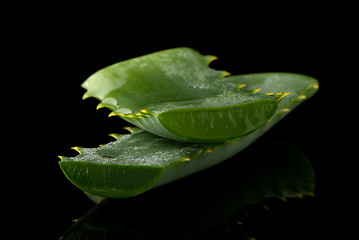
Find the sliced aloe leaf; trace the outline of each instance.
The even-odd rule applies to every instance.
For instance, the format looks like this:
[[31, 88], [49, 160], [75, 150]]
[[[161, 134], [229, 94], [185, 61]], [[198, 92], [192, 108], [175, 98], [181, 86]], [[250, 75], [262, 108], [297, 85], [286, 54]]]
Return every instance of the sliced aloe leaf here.
[[189, 48], [177, 48], [154, 53], [114, 64], [96, 72], [85, 81], [82, 86], [87, 90], [84, 97], [95, 97], [101, 101], [97, 108], [106, 107], [113, 111], [109, 116], [118, 116], [139, 127], [157, 135], [179, 141], [194, 142], [223, 142], [246, 135], [258, 128], [270, 119], [276, 110], [280, 100], [288, 94], [280, 90], [277, 94], [269, 94], [256, 92], [260, 89], [252, 89], [248, 91], [241, 89], [242, 85], [234, 84], [226, 78], [227, 72], [214, 70], [208, 67], [209, 63], [217, 58], [210, 56], [204, 56]]
[[82, 190], [96, 195], [115, 198], [119, 198], [133, 196], [183, 177], [190, 175], [201, 170], [215, 165], [239, 152], [257, 139], [281, 119], [292, 109], [307, 98], [313, 95], [318, 88], [318, 82], [314, 79], [303, 75], [279, 73], [268, 73], [264, 74], [243, 75], [231, 77], [231, 83], [241, 85], [246, 84], [247, 90], [253, 90], [252, 86], [261, 88], [265, 91], [270, 91], [274, 88], [282, 89], [283, 92], [291, 91], [289, 100], [280, 102], [274, 115], [264, 125], [248, 135], [222, 143], [189, 143], [175, 141], [155, 135], [137, 128], [128, 128], [133, 132], [124, 135], [112, 134], [117, 140], [96, 148], [74, 148], [81, 153], [75, 157], [62, 157], [60, 165], [67, 178]]
[[[224, 232], [234, 234], [233, 239], [252, 239], [241, 229], [247, 222], [232, 216], [236, 213], [248, 213], [248, 204], [258, 204], [268, 208], [266, 197], [273, 197], [285, 200], [289, 197], [313, 196], [315, 186], [315, 176], [311, 164], [302, 151], [292, 145], [286, 143], [270, 141], [262, 141], [254, 144], [252, 148], [232, 158], [221, 166], [177, 182], [174, 186], [161, 188], [143, 195], [128, 199], [106, 199], [83, 216], [65, 233], [62, 239], [187, 239], [199, 239], [198, 236], [209, 236], [212, 228], [220, 226], [232, 230]], [[279, 225], [278, 232], [283, 231]], [[228, 239], [223, 237], [217, 239]], [[204, 237], [200, 239], [208, 239]]]

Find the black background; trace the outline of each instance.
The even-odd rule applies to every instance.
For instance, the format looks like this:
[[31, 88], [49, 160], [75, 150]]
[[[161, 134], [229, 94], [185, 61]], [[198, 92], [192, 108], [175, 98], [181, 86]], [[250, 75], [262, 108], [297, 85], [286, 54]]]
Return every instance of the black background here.
[[[107, 134], [126, 132], [122, 127], [129, 125], [118, 118], [107, 118], [109, 111], [104, 109], [96, 110], [97, 101], [93, 99], [80, 100], [85, 90], [79, 86], [87, 77], [96, 71], [113, 63], [157, 51], [175, 47], [191, 47], [203, 54], [215, 55], [219, 59], [211, 64], [212, 68], [229, 71], [232, 75], [259, 72], [289, 72], [305, 74], [318, 79], [320, 87], [316, 95], [302, 104], [263, 137], [278, 140], [294, 144], [306, 154], [312, 162], [317, 178], [316, 196], [297, 200], [291, 200], [285, 204], [273, 204], [268, 213], [253, 209], [263, 227], [271, 230], [278, 239], [284, 239], [288, 233], [308, 239], [321, 239], [325, 236], [345, 235], [347, 231], [340, 228], [345, 219], [340, 213], [347, 211], [339, 201], [348, 194], [338, 182], [348, 175], [339, 167], [347, 164], [346, 159], [336, 155], [337, 142], [342, 140], [335, 135], [338, 120], [331, 113], [338, 110], [340, 102], [332, 100], [333, 93], [343, 79], [343, 70], [339, 66], [350, 49], [347, 44], [350, 39], [342, 22], [338, 22], [329, 14], [316, 18], [319, 9], [287, 13], [279, 11], [263, 15], [251, 9], [249, 16], [241, 17], [243, 11], [216, 16], [218, 12], [206, 13], [195, 19], [188, 16], [186, 11], [172, 16], [168, 13], [155, 20], [152, 14], [145, 15], [135, 12], [128, 18], [98, 19], [91, 12], [79, 21], [68, 19], [77, 13], [55, 14], [50, 12], [38, 18], [22, 20], [8, 44], [10, 50], [16, 50], [7, 61], [15, 68], [11, 71], [16, 87], [21, 86], [20, 103], [16, 103], [15, 111], [9, 109], [9, 115], [14, 116], [13, 122], [21, 122], [16, 124], [16, 139], [11, 138], [11, 143], [22, 142], [12, 152], [23, 157], [14, 160], [17, 170], [16, 178], [7, 181], [12, 182], [20, 178], [22, 183], [10, 187], [7, 200], [16, 204], [10, 223], [18, 229], [24, 229], [27, 235], [47, 239], [58, 239], [72, 223], [72, 219], [78, 218], [95, 205], [64, 177], [58, 165], [58, 155], [73, 156], [77, 153], [69, 148], [75, 146], [94, 147], [112, 140]], [[12, 103], [15, 99], [9, 98], [7, 102]], [[14, 234], [23, 233], [15, 230]]]

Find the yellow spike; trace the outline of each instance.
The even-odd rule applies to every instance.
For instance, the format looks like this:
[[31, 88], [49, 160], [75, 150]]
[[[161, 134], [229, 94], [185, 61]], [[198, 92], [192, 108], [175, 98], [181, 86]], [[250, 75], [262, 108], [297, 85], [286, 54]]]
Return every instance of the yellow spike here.
[[207, 58], [208, 63], [212, 63], [211, 62], [216, 60], [219, 58], [217, 57], [212, 55], [208, 55], [206, 56]]
[[277, 198], [285, 202], [287, 202], [287, 199], [285, 197], [281, 196], [277, 196]]
[[301, 199], [303, 198], [303, 195], [299, 193], [295, 193], [296, 196]]
[[235, 222], [239, 225], [243, 225], [243, 222], [239, 221]]
[[140, 111], [140, 112], [150, 115], [154, 115], [154, 113], [148, 110], [144, 109]]
[[114, 133], [112, 134], [108, 134], [108, 136], [115, 138], [117, 141], [118, 139], [118, 135]]
[[230, 73], [226, 71], [222, 71], [222, 77], [230, 76], [231, 74]]
[[269, 95], [274, 95], [274, 92], [269, 92], [264, 95], [266, 95], [271, 96]]
[[112, 112], [108, 115], [109, 117], [116, 116], [126, 117], [126, 114], [120, 113]]
[[78, 147], [72, 147], [70, 148], [78, 152], [79, 153], [81, 153], [80, 148]]
[[284, 112], [289, 112], [291, 110], [289, 108], [285, 108], [281, 111]]
[[297, 98], [300, 100], [302, 100], [303, 98], [303, 100], [307, 98], [306, 95], [301, 95]]
[[319, 85], [317, 84], [315, 84], [315, 86], [314, 84], [312, 88], [317, 89], [319, 89]]
[[284, 92], [286, 93], [281, 93], [281, 95], [278, 100], [279, 102], [281, 100], [286, 96], [292, 93], [288, 92]]
[[82, 99], [84, 100], [88, 98], [93, 97], [91, 95], [86, 92], [83, 96]]
[[102, 108], [105, 108], [105, 105], [103, 103], [99, 103], [96, 108], [98, 110]]
[[316, 195], [312, 192], [307, 193], [308, 196], [314, 197]]
[[76, 222], [74, 223], [78, 222], [79, 219], [73, 219], [72, 222]]
[[246, 84], [237, 84], [237, 89], [240, 89], [246, 86]]
[[56, 156], [60, 158], [60, 160], [63, 160], [63, 156], [62, 156], [58, 155], [60, 156]]
[[139, 112], [134, 115], [136, 115], [143, 119], [143, 117], [151, 118], [150, 117], [150, 115], [145, 114], [141, 112]]
[[214, 151], [211, 149], [207, 149], [202, 152], [204, 153], [210, 153]]
[[261, 90], [261, 88], [256, 89], [250, 91], [253, 93], [255, 93]]
[[190, 161], [190, 158], [188, 157], [186, 157], [181, 160], [183, 161]]
[[131, 133], [133, 133], [134, 132], [132, 128], [133, 127], [127, 126], [129, 127], [124, 127], [122, 128], [130, 132]]
[[139, 111], [146, 114], [150, 114], [150, 112], [148, 110], [144, 109]]

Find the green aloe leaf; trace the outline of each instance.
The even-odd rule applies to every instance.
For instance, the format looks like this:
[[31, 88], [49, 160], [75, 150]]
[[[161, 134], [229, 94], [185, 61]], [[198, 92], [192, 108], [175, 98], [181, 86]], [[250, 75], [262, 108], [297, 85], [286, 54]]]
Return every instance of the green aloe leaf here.
[[112, 134], [117, 140], [96, 148], [74, 148], [81, 153], [75, 157], [62, 157], [60, 165], [67, 178], [78, 187], [86, 192], [101, 196], [116, 198], [130, 197], [189, 175], [217, 164], [241, 151], [267, 131], [290, 111], [307, 98], [313, 95], [318, 90], [318, 82], [313, 78], [299, 74], [279, 73], [263, 73], [259, 74], [240, 75], [227, 78], [233, 84], [245, 86], [247, 91], [260, 88], [264, 91], [270, 92], [279, 90], [283, 92], [292, 92], [289, 96], [281, 101], [272, 117], [263, 125], [248, 135], [222, 143], [189, 143], [175, 141], [155, 135], [137, 128], [129, 128], [131, 134], [120, 135]]
[[[191, 177], [179, 181], [173, 186], [164, 187], [130, 199], [106, 199], [83, 216], [63, 235], [62, 240], [81, 239], [204, 239], [211, 234], [211, 229], [215, 227], [227, 228], [226, 234], [232, 236], [230, 239], [251, 239], [242, 227], [247, 224], [245, 219], [240, 219], [236, 213], [248, 213], [248, 204], [258, 204], [267, 208], [268, 197], [274, 197], [284, 200], [295, 197], [312, 196], [315, 188], [315, 177], [313, 169], [305, 154], [296, 147], [286, 143], [271, 141], [260, 141], [239, 155], [235, 156], [214, 169], [209, 169]], [[224, 236], [217, 239], [229, 239]], [[281, 232], [280, 225], [278, 231]], [[251, 235], [255, 236], [255, 231]]]
[[288, 93], [281, 90], [275, 93], [257, 92], [261, 89], [243, 90], [244, 84], [237, 84], [225, 77], [230, 73], [214, 70], [208, 67], [209, 63], [217, 58], [212, 56], [204, 56], [189, 48], [176, 48], [150, 54], [114, 64], [96, 72], [85, 81], [82, 86], [88, 90], [83, 97], [95, 97], [101, 101], [97, 108], [106, 107], [112, 111], [111, 116], [118, 116], [145, 130], [157, 135], [178, 141], [193, 142], [221, 142], [247, 135], [267, 122], [277, 109], [279, 103]]

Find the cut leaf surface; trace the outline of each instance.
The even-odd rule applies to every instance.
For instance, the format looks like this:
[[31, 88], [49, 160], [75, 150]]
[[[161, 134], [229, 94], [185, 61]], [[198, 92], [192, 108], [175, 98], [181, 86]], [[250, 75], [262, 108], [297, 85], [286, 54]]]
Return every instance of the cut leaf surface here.
[[[259, 89], [243, 90], [226, 78], [227, 72], [214, 70], [208, 67], [210, 61], [215, 59], [211, 56], [204, 56], [189, 48], [176, 48], [150, 54], [140, 57], [117, 63], [98, 71], [87, 79], [82, 86], [87, 89], [85, 96], [91, 96], [100, 100], [99, 108], [106, 107], [113, 111], [110, 116], [118, 116], [145, 130], [160, 136], [179, 141], [194, 142], [222, 142], [248, 134], [264, 124], [276, 110], [278, 103], [286, 94], [281, 92], [275, 96], [259, 92]], [[250, 109], [247, 103], [252, 103]]]
[[220, 108], [222, 109], [212, 108], [200, 109], [202, 108], [188, 110], [186, 109], [176, 109], [165, 112], [158, 115], [159, 122], [169, 131], [175, 135], [180, 137], [186, 140], [198, 142], [212, 142], [215, 135], [216, 141], [220, 142], [246, 135], [263, 125], [267, 122], [274, 113], [278, 105], [278, 101], [270, 99], [263, 99], [261, 100], [253, 101], [244, 103], [239, 106], [237, 105]]
[[104, 145], [98, 148], [89, 149], [85, 148], [76, 148], [81, 154], [75, 157], [62, 157], [60, 165], [68, 179], [81, 189], [92, 194], [108, 197], [119, 198], [133, 196], [158, 186], [162, 185], [212, 166], [234, 155], [246, 147], [268, 130], [300, 103], [314, 94], [318, 87], [318, 82], [314, 79], [303, 75], [278, 73], [267, 73], [265, 74], [253, 74], [253, 86], [251, 80], [251, 75], [233, 76], [231, 82], [235, 84], [245, 83], [247, 89], [261, 88], [265, 91], [271, 91], [274, 86], [284, 92], [291, 92], [290, 101], [280, 102], [276, 111], [271, 119], [254, 131], [246, 136], [222, 143], [188, 143], [169, 140], [136, 128], [130, 128], [131, 134], [124, 135], [114, 134], [117, 140]]

